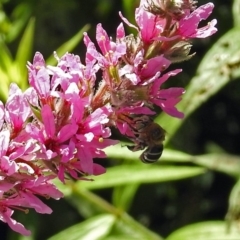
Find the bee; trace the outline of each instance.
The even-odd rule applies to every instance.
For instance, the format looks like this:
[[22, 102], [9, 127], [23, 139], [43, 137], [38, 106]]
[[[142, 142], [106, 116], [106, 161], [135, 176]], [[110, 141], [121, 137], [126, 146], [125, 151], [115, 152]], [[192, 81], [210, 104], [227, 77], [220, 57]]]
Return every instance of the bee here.
[[132, 141], [136, 144], [131, 146], [127, 146], [129, 150], [133, 151], [144, 150], [140, 157], [140, 160], [145, 163], [153, 163], [157, 161], [161, 156], [163, 151], [163, 142], [165, 139], [165, 130], [158, 124], [153, 121], [150, 117], [144, 115], [136, 118], [131, 126], [132, 129], [134, 134], [134, 138], [132, 138]]
[[153, 163], [157, 161], [161, 156], [163, 151], [163, 147], [164, 148], [162, 143], [159, 144], [151, 146], [148, 146], [146, 150], [141, 154], [140, 158], [143, 163]]

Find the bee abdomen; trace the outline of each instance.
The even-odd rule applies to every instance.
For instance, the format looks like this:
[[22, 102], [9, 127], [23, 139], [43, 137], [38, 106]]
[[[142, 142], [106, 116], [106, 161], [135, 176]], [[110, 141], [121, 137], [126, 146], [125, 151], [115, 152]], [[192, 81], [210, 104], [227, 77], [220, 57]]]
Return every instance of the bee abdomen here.
[[157, 160], [161, 157], [163, 150], [163, 145], [161, 144], [159, 145], [157, 145], [149, 147], [141, 154], [140, 158], [143, 163], [153, 163], [157, 161], [159, 161]]

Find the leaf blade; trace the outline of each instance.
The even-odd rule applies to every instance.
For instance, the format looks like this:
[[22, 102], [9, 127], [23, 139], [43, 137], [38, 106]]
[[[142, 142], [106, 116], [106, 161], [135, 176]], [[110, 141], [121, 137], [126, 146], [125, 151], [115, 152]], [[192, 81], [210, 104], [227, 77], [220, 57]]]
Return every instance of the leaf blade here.
[[80, 240], [78, 239], [85, 240], [96, 240], [101, 239], [105, 236], [107, 236], [111, 229], [115, 221], [116, 220], [114, 215], [109, 214], [103, 214], [96, 216], [89, 219], [85, 221], [70, 227], [68, 229], [64, 230], [48, 239], [49, 240], [67, 240], [65, 239], [72, 240]]
[[188, 225], [184, 227], [177, 230], [169, 235], [166, 239], [167, 240], [198, 240], [218, 240], [222, 239], [227, 240], [235, 240], [240, 239], [240, 233], [239, 229], [236, 228], [236, 226], [231, 229], [233, 230], [228, 233], [227, 230], [226, 222], [222, 221], [207, 221], [209, 222], [204, 222]]
[[[91, 25], [86, 24], [83, 28], [78, 31], [73, 37], [59, 47], [56, 51], [58, 55], [59, 56], [61, 57], [63, 55], [67, 52], [71, 52], [77, 45], [81, 41], [83, 37], [83, 33], [89, 30], [90, 26]], [[51, 55], [46, 61], [47, 64], [52, 65], [56, 64], [56, 59]]]
[[150, 183], [170, 181], [192, 177], [205, 173], [205, 168], [200, 167], [178, 166], [160, 166], [156, 165], [154, 166], [135, 164], [137, 165], [125, 165], [114, 167], [108, 168], [106, 173], [100, 176], [92, 177], [92, 179], [97, 181], [91, 181], [79, 182], [79, 187], [90, 189], [99, 189], [118, 186], [132, 184]]

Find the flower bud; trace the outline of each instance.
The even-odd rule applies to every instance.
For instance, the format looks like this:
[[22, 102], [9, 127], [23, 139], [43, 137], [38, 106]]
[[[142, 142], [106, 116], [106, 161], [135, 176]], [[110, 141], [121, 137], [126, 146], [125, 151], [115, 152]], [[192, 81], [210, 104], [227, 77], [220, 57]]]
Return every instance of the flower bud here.
[[192, 11], [196, 8], [195, 3], [196, 5], [197, 1], [189, 0], [146, 0], [147, 3], [145, 7], [147, 10], [155, 15], [159, 15], [161, 17], [167, 16], [171, 16], [174, 20], [175, 19], [179, 20], [184, 15], [186, 10], [188, 10]]
[[189, 53], [191, 49], [192, 45], [185, 41], [182, 41], [178, 42], [170, 48], [164, 53], [164, 56], [173, 63], [180, 62], [188, 60], [196, 54], [194, 53], [190, 55], [189, 54]]
[[126, 53], [126, 55], [124, 57], [125, 61], [129, 63], [132, 63], [134, 61], [135, 57], [139, 51], [143, 48], [143, 44], [140, 38], [138, 37], [134, 37], [133, 34], [129, 34], [131, 35], [126, 36], [124, 40], [126, 41], [127, 48]]

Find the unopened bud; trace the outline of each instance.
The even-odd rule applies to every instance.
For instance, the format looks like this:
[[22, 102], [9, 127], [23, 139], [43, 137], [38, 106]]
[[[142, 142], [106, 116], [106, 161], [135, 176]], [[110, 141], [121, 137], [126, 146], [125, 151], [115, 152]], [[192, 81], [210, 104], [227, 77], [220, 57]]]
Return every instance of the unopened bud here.
[[191, 0], [147, 0], [147, 4], [145, 7], [147, 10], [155, 15], [157, 15], [161, 17], [167, 16], [171, 16], [174, 19], [181, 19], [182, 16], [184, 16], [186, 10], [188, 10], [192, 11], [196, 8], [195, 3], [196, 5], [197, 1]]
[[126, 43], [127, 48], [126, 53], [126, 55], [124, 57], [125, 61], [129, 63], [133, 63], [134, 60], [137, 54], [142, 48], [142, 43], [139, 37], [136, 37], [131, 34], [127, 36], [126, 36], [124, 40]]
[[180, 62], [188, 60], [196, 54], [194, 53], [190, 55], [189, 54], [189, 53], [191, 49], [192, 45], [185, 41], [180, 41], [174, 45], [164, 53], [164, 56], [173, 63]]

